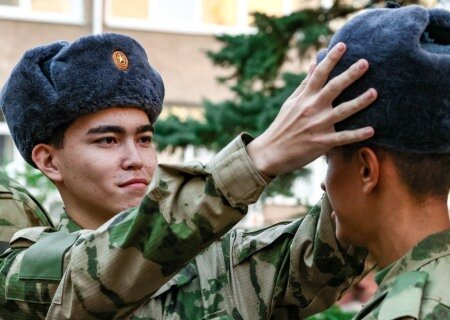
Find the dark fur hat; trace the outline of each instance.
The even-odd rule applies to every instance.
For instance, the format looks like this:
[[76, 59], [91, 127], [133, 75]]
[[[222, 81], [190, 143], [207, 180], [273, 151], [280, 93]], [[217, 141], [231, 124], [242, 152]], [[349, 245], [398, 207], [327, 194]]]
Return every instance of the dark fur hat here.
[[[342, 41], [347, 45], [347, 51], [330, 76], [332, 78], [346, 70], [349, 66], [361, 58], [367, 59], [370, 65], [369, 70], [363, 77], [348, 88], [333, 102], [334, 106], [354, 98], [372, 86], [378, 91], [378, 98], [370, 107], [335, 125], [338, 131], [357, 128], [369, 125], [375, 127], [375, 136], [367, 142], [395, 151], [424, 154], [450, 154], [450, 12], [440, 9], [426, 9], [420, 6], [407, 6], [409, 7], [386, 9], [372, 9], [358, 15], [345, 24], [333, 37], [328, 49], [332, 48], [336, 43]], [[319, 53], [317, 60], [321, 62], [328, 50]]]
[[83, 37], [73, 43], [57, 42], [35, 48], [27, 51], [12, 72], [0, 95], [0, 104], [16, 145], [27, 162], [34, 166], [30, 155], [35, 145], [50, 138], [56, 128], [77, 118], [82, 115], [95, 112], [110, 107], [139, 107], [148, 114], [150, 121], [154, 123], [161, 111], [164, 97], [164, 84], [158, 72], [150, 66], [146, 53], [140, 44], [128, 36], [117, 34], [103, 34]]

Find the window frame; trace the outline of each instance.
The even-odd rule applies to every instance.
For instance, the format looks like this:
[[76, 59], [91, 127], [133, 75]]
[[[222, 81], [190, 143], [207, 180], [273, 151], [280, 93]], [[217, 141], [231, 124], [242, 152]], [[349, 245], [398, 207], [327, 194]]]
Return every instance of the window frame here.
[[[105, 25], [112, 28], [151, 31], [172, 33], [185, 34], [211, 35], [226, 34], [247, 34], [255, 32], [255, 28], [248, 25], [248, 0], [237, 0], [237, 22], [235, 26], [229, 26], [205, 23], [201, 21], [202, 17], [202, 0], [194, 0], [194, 11], [195, 21], [179, 22], [174, 25], [170, 19], [152, 19], [152, 13], [157, 11], [157, 5], [155, 2], [165, 0], [146, 0], [150, 1], [148, 19], [128, 18], [120, 18], [112, 16], [112, 0], [105, 0], [104, 6], [105, 10], [104, 21]], [[292, 11], [292, 0], [283, 0], [283, 14], [290, 14]]]
[[19, 2], [18, 6], [0, 5], [0, 18], [2, 19], [26, 21], [38, 22], [53, 23], [58, 24], [81, 25], [85, 24], [84, 0], [70, 0], [71, 4], [71, 12], [68, 14], [65, 13], [51, 12], [33, 11], [32, 6], [32, 0], [18, 0]]

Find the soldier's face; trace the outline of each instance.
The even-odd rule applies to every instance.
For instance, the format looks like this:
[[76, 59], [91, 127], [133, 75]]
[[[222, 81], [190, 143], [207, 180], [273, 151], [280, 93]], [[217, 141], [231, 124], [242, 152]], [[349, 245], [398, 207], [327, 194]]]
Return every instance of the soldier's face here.
[[346, 244], [361, 245], [362, 237], [364, 237], [365, 227], [368, 221], [365, 215], [364, 204], [364, 196], [361, 191], [360, 170], [357, 154], [350, 159], [345, 157], [339, 148], [335, 148], [326, 153], [326, 158], [328, 165], [326, 177], [322, 185], [322, 189], [327, 192], [331, 204], [333, 209], [332, 217], [336, 224], [336, 236], [342, 243]]
[[105, 222], [114, 215], [124, 210], [138, 205], [145, 194], [154, 172], [157, 162], [156, 152], [152, 143], [153, 129], [145, 112], [135, 108], [109, 108], [102, 111], [80, 117], [69, 127], [65, 134], [63, 148], [56, 150], [55, 159], [61, 174], [61, 181], [56, 182], [65, 204], [67, 212], [72, 216], [83, 216], [77, 221], [83, 221], [83, 217], [98, 221]]

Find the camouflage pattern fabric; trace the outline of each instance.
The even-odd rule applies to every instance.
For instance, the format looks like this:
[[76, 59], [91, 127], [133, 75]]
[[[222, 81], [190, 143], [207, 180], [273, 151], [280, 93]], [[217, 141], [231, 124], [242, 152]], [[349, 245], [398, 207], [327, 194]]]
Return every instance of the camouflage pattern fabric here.
[[5, 290], [0, 291], [0, 317], [4, 319], [267, 319], [300, 319], [324, 309], [333, 304], [348, 287], [355, 283], [373, 266], [367, 258], [367, 251], [359, 248], [342, 248], [335, 239], [330, 207], [326, 198], [303, 219], [279, 224], [266, 229], [250, 231], [234, 230], [225, 234], [243, 215], [247, 204], [255, 202], [266, 185], [248, 159], [242, 138], [238, 138], [204, 167], [197, 163], [184, 166], [159, 166], [150, 189], [140, 206], [121, 213], [96, 230], [82, 230], [67, 216], [62, 218], [58, 230], [43, 227], [23, 230], [15, 234], [11, 242], [12, 248], [0, 257], [0, 281]]
[[[50, 227], [39, 227], [24, 229], [16, 233], [11, 241], [11, 247], [0, 258], [0, 319], [44, 319], [51, 301], [54, 314], [61, 312], [70, 314], [70, 318], [81, 319], [89, 317], [110, 318], [113, 313], [118, 316], [135, 308], [149, 297], [200, 252], [221, 236], [243, 217], [247, 205], [256, 201], [266, 184], [253, 167], [246, 153], [243, 136], [236, 139], [205, 166], [195, 163], [183, 166], [160, 166], [155, 173], [152, 183], [140, 206], [117, 215], [97, 230], [80, 230], [72, 233], [66, 232], [77, 225], [63, 218], [59, 227], [63, 232]], [[49, 318], [60, 319], [64, 317], [56, 315]]]
[[357, 315], [355, 319], [371, 320], [376, 319], [384, 320], [397, 319], [450, 320], [450, 229], [439, 233], [428, 236], [414, 247], [402, 258], [376, 275], [376, 280], [379, 285], [379, 289], [372, 298]]
[[48, 214], [45, 210], [24, 187], [1, 172], [0, 173], [0, 254], [4, 252], [9, 247], [9, 243], [14, 233], [22, 229], [35, 226], [53, 226]]
[[129, 319], [247, 319], [302, 319], [330, 307], [341, 296], [344, 291], [360, 280], [367, 270], [373, 266], [366, 257], [368, 252], [361, 248], [341, 249], [335, 238], [329, 203], [325, 196], [320, 205], [315, 206], [305, 218], [289, 222], [283, 222], [267, 228], [249, 231], [238, 229], [230, 231], [220, 242], [216, 242], [196, 258], [131, 315]]
[[[367, 252], [360, 248], [353, 248], [341, 251], [335, 239], [328, 202], [325, 197], [321, 206], [316, 206], [305, 218], [290, 222], [284, 222], [268, 228], [249, 231], [237, 229], [226, 234], [221, 240], [215, 242], [199, 255], [146, 301], [135, 310], [123, 314], [119, 317], [136, 319], [301, 319], [325, 309], [333, 304], [341, 295], [343, 291], [359, 281], [362, 276]], [[91, 312], [87, 314], [80, 312], [86, 319], [97, 318], [110, 319], [118, 317], [118, 313], [102, 314]], [[60, 308], [50, 308], [49, 319], [57, 319], [65, 313]], [[73, 222], [63, 222], [73, 226]], [[367, 263], [366, 270], [371, 266]]]

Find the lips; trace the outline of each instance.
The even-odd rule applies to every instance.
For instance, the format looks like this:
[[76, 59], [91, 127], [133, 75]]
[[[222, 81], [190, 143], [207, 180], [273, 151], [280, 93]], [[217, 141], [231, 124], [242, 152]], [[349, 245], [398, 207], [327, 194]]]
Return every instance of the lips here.
[[147, 179], [143, 178], [135, 178], [131, 179], [118, 185], [120, 187], [124, 187], [128, 186], [135, 185], [143, 184], [147, 186], [149, 183]]

